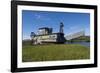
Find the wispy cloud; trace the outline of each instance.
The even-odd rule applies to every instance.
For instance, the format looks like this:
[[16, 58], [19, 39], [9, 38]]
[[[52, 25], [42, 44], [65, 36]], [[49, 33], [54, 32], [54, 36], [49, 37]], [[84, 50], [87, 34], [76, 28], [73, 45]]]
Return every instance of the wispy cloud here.
[[34, 15], [36, 19], [41, 20], [48, 20], [48, 21], [52, 19], [49, 18], [45, 16], [47, 15], [44, 15], [36, 14]]
[[84, 30], [84, 27], [80, 26], [75, 26], [77, 25], [69, 27], [69, 30]]
[[79, 28], [79, 26], [72, 26], [68, 28], [71, 30], [75, 30]]
[[71, 26], [67, 29], [65, 29], [65, 33], [68, 35], [74, 33], [82, 31], [85, 31], [84, 27], [80, 26]]
[[43, 17], [41, 15], [37, 14], [33, 15], [38, 19], [41, 19]]

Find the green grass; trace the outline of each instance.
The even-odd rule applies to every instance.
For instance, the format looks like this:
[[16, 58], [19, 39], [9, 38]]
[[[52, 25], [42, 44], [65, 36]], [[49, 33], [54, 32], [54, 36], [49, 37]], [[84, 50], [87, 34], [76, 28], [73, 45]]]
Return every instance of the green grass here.
[[22, 49], [22, 61], [25, 62], [40, 61], [49, 61], [64, 60], [70, 60], [85, 59], [89, 59], [90, 57], [90, 49], [87, 47], [81, 45], [75, 44], [52, 44], [48, 45], [25, 45], [27, 46], [24, 45]]

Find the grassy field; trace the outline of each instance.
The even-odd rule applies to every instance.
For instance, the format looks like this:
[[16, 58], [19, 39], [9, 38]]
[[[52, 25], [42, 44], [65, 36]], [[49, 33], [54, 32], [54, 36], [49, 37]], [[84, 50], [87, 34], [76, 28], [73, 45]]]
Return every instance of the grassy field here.
[[22, 52], [22, 61], [25, 62], [40, 61], [49, 61], [64, 60], [69, 60], [84, 59], [89, 59], [90, 57], [90, 49], [87, 47], [81, 45], [75, 44], [52, 44], [48, 45], [23, 45]]

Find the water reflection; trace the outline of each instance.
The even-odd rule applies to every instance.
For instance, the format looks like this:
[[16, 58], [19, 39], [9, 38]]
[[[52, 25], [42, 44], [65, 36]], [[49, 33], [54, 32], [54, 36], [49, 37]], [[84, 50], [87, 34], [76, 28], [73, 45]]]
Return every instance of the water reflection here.
[[66, 44], [78, 44], [88, 47], [90, 47], [90, 42], [66, 42]]

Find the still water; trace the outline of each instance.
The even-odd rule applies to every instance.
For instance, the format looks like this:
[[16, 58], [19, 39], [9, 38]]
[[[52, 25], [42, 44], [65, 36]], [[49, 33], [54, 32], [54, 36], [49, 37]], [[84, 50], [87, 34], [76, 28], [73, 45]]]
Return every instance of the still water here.
[[66, 44], [78, 44], [88, 47], [90, 47], [90, 42], [66, 42]]

